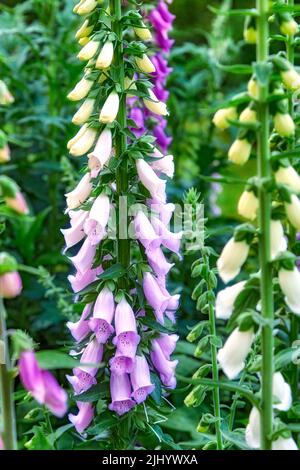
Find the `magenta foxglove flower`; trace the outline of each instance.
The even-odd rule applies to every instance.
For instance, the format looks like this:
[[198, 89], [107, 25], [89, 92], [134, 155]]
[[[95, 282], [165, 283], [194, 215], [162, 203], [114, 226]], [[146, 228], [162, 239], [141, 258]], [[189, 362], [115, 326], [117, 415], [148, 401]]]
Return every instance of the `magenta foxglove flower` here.
[[169, 334], [161, 334], [160, 336], [156, 338], [156, 341], [159, 345], [164, 355], [167, 359], [170, 359], [171, 354], [173, 353], [176, 347], [177, 342], [179, 338], [179, 336], [175, 334], [167, 335]]
[[128, 374], [131, 373], [134, 365], [134, 358], [126, 356], [119, 351], [117, 349], [115, 355], [111, 358], [109, 362], [111, 373], [115, 375], [122, 375], [126, 373]]
[[70, 275], [69, 274], [68, 279], [74, 292], [76, 293], [86, 288], [86, 287], [97, 279], [97, 276], [103, 272], [103, 270], [101, 266], [98, 267], [94, 269], [88, 269], [86, 272], [82, 273], [79, 271], [76, 272], [75, 275]]
[[33, 351], [25, 351], [21, 353], [19, 364], [19, 372], [21, 381], [25, 389], [29, 391], [39, 404], [43, 404], [56, 416], [61, 417], [67, 412], [67, 394], [58, 384], [55, 378], [50, 372], [40, 369], [34, 353]]
[[129, 378], [127, 374], [117, 375], [112, 372], [110, 380], [110, 388], [112, 401], [110, 405], [109, 404], [109, 409], [116, 412], [120, 416], [124, 414], [134, 407], [135, 403], [131, 397], [131, 389], [130, 382]]
[[163, 293], [161, 289], [153, 275], [147, 272], [145, 272], [143, 280], [143, 290], [148, 303], [153, 308], [156, 315], [159, 321], [163, 323], [163, 314], [168, 307], [169, 297]]
[[144, 246], [146, 250], [158, 248], [161, 243], [160, 236], [158, 236], [151, 224], [148, 218], [141, 209], [136, 215], [134, 221], [135, 235], [141, 244]]
[[89, 326], [91, 330], [95, 332], [96, 336], [98, 342], [105, 344], [108, 339], [115, 330], [111, 324], [113, 320], [115, 309], [115, 305], [113, 295], [111, 291], [106, 287], [101, 291], [96, 300], [93, 311], [93, 316], [89, 322]]
[[75, 427], [78, 433], [82, 434], [84, 430], [88, 427], [93, 419], [94, 415], [94, 409], [91, 403], [87, 402], [77, 402], [77, 404], [79, 411], [77, 415], [71, 414], [67, 415], [70, 421]]
[[136, 352], [137, 346], [140, 340], [140, 337], [137, 333], [137, 329], [135, 316], [133, 311], [127, 301], [123, 298], [116, 308], [115, 315], [115, 320], [116, 336], [113, 341], [117, 348], [118, 353], [130, 358], [134, 358]]
[[97, 383], [95, 376], [97, 374], [99, 366], [102, 360], [103, 352], [103, 345], [98, 343], [97, 339], [93, 339], [85, 348], [80, 360], [80, 366], [73, 369], [74, 376], [67, 376], [67, 378], [73, 387], [76, 394], [79, 394], [89, 389], [93, 385]]
[[130, 129], [136, 137], [140, 137], [146, 132], [145, 125], [144, 114], [141, 108], [137, 107], [138, 106], [133, 106], [130, 111], [129, 118], [133, 121], [134, 121], [136, 127], [130, 127]]
[[140, 403], [146, 400], [147, 396], [152, 393], [155, 387], [151, 382], [150, 375], [149, 367], [145, 356], [136, 356], [134, 367], [132, 372], [130, 376], [133, 389], [132, 396], [137, 403]]
[[87, 319], [89, 317], [91, 310], [92, 304], [87, 304], [84, 309], [82, 314], [80, 318], [77, 322], [67, 322], [67, 325], [66, 325], [69, 329], [72, 335], [77, 342], [81, 342], [90, 332], [91, 331], [89, 325], [89, 323]]
[[92, 244], [89, 238], [86, 238], [78, 252], [76, 256], [71, 257], [70, 260], [76, 268], [79, 271], [83, 274], [84, 273], [88, 270], [92, 268], [93, 261], [96, 251], [97, 246]]
[[108, 162], [111, 156], [112, 152], [112, 134], [110, 129], [105, 128], [100, 135], [93, 151], [88, 155], [89, 159], [88, 165], [91, 172], [91, 177], [96, 178], [99, 173]]
[[162, 383], [167, 387], [174, 388], [174, 383], [176, 386], [176, 381], [174, 381], [175, 375], [175, 369], [178, 363], [178, 360], [172, 361], [168, 360], [164, 354], [162, 348], [156, 340], [152, 340], [152, 348], [150, 354], [151, 359], [156, 370], [159, 372]]
[[17, 297], [21, 292], [23, 287], [22, 282], [20, 275], [17, 271], [13, 271], [11, 272], [7, 272], [1, 275], [0, 276], [0, 297], [2, 297], [5, 299], [11, 299]]
[[146, 252], [148, 261], [153, 270], [158, 277], [166, 276], [170, 270], [174, 265], [174, 263], [169, 263], [166, 259], [160, 247], [153, 249], [151, 249]]
[[108, 197], [104, 192], [95, 199], [92, 206], [87, 219], [84, 224], [84, 230], [88, 237], [92, 245], [98, 245], [101, 240], [103, 239], [106, 234], [106, 228], [108, 223], [110, 211], [110, 201]]
[[85, 236], [84, 230], [83, 229], [85, 221], [88, 215], [88, 212], [83, 210], [73, 211], [73, 210], [69, 212], [70, 218], [71, 227], [66, 229], [62, 229], [61, 231], [64, 237], [66, 245], [66, 249], [70, 248], [80, 242]]

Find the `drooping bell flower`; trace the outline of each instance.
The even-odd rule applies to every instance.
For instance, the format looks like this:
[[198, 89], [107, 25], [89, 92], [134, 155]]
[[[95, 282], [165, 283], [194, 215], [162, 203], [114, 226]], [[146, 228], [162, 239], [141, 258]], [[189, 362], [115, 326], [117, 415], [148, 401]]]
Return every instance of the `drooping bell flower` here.
[[122, 354], [117, 348], [115, 355], [111, 358], [109, 362], [111, 374], [118, 375], [128, 374], [132, 372], [134, 364], [134, 358], [129, 357]]
[[89, 334], [91, 330], [90, 331], [89, 323], [87, 319], [89, 317], [91, 310], [92, 304], [87, 304], [84, 309], [80, 318], [77, 322], [67, 322], [66, 326], [67, 326], [74, 339], [78, 342], [80, 342]]
[[291, 166], [286, 167], [280, 166], [276, 172], [275, 173], [275, 179], [277, 183], [284, 184], [288, 186], [294, 191], [299, 194], [300, 190], [300, 177], [296, 170]]
[[166, 276], [174, 265], [174, 263], [169, 263], [166, 259], [160, 247], [158, 247], [154, 249], [149, 249], [146, 254], [147, 254], [147, 259], [156, 276], [161, 277]]
[[100, 135], [93, 151], [88, 154], [89, 159], [88, 164], [92, 177], [97, 177], [99, 173], [108, 162], [111, 156], [112, 152], [112, 134], [110, 129], [105, 128]]
[[161, 238], [157, 234], [148, 218], [142, 210], [137, 212], [137, 213], [134, 219], [134, 223], [135, 235], [139, 242], [144, 246], [146, 250], [154, 249], [159, 247], [161, 243]]
[[248, 160], [250, 156], [252, 147], [250, 142], [245, 138], [243, 139], [239, 139], [235, 140], [230, 148], [228, 155], [229, 160], [234, 163], [238, 165], [244, 165]]
[[282, 224], [279, 220], [273, 220], [272, 218], [270, 226], [270, 230], [271, 234], [270, 233], [271, 253], [271, 259], [273, 259], [278, 255], [283, 252], [286, 251], [287, 247], [287, 240], [285, 236], [284, 237], [284, 232]]
[[86, 238], [78, 252], [75, 256], [69, 258], [70, 260], [78, 271], [79, 271], [83, 274], [87, 271], [92, 268], [93, 261], [96, 253], [97, 246], [92, 244], [89, 238]]
[[299, 450], [296, 443], [292, 437], [279, 437], [279, 438], [272, 442], [272, 450], [282, 450], [288, 451], [288, 450], [292, 451]]
[[234, 120], [233, 121], [237, 119], [237, 111], [235, 107], [229, 107], [227, 108], [219, 109], [215, 114], [213, 118], [213, 122], [216, 127], [222, 130], [223, 130], [227, 129], [230, 125], [230, 120]]
[[114, 329], [111, 323], [112, 323], [115, 311], [115, 305], [114, 301], [113, 294], [107, 287], [104, 287], [99, 294], [96, 300], [93, 311], [93, 317], [90, 319], [89, 324], [90, 329], [95, 332], [96, 336], [98, 342], [104, 344], [106, 343], [108, 339], [114, 331]]
[[238, 214], [245, 218], [250, 220], [252, 221], [256, 219], [259, 205], [258, 199], [254, 193], [255, 192], [251, 191], [245, 190], [242, 194], [239, 200], [238, 205]]
[[109, 68], [111, 64], [113, 59], [114, 49], [113, 43], [111, 41], [107, 41], [103, 46], [97, 58], [96, 63], [95, 65], [96, 69], [104, 69]]
[[141, 72], [148, 74], [155, 72], [155, 66], [146, 54], [143, 54], [142, 57], [136, 57], [135, 60], [136, 64]]
[[220, 277], [226, 283], [230, 281], [236, 277], [239, 273], [242, 266], [248, 257], [249, 249], [250, 248], [246, 241], [237, 241], [233, 238], [231, 238], [224, 247], [222, 252], [217, 262], [217, 265]]
[[107, 98], [101, 110], [99, 118], [99, 121], [103, 123], [113, 123], [116, 118], [118, 113], [119, 107], [119, 98], [118, 94], [114, 91], [110, 93], [110, 94]]
[[79, 15], [85, 15], [92, 12], [96, 7], [97, 5], [97, 0], [83, 0], [85, 1], [80, 1], [73, 9], [73, 11]]
[[110, 379], [110, 385], [111, 397], [112, 401], [110, 405], [109, 404], [109, 409], [116, 412], [120, 416], [126, 413], [134, 407], [135, 403], [131, 397], [131, 389], [130, 382], [129, 378], [127, 374], [117, 375], [112, 372]]
[[152, 393], [155, 387], [151, 382], [149, 367], [145, 356], [136, 356], [134, 366], [131, 374], [130, 375], [131, 382], [133, 390], [132, 395], [131, 395], [138, 404], [139, 404], [146, 400], [147, 396]]
[[17, 271], [11, 271], [0, 275], [0, 297], [4, 298], [5, 299], [11, 299], [17, 297], [21, 292], [23, 287], [22, 282], [20, 275]]
[[279, 112], [277, 112], [274, 117], [274, 127], [276, 131], [280, 136], [285, 137], [289, 137], [295, 134], [295, 124], [291, 116], [287, 113], [283, 114]]
[[94, 201], [89, 213], [89, 215], [84, 224], [84, 230], [88, 237], [92, 245], [98, 245], [101, 240], [103, 239], [106, 234], [106, 228], [108, 223], [110, 212], [110, 199], [105, 193], [101, 193]]
[[149, 272], [145, 272], [143, 279], [143, 289], [146, 299], [149, 304], [153, 309], [158, 319], [163, 323], [163, 314], [167, 308], [169, 301], [169, 297], [163, 293], [156, 280]]
[[75, 188], [70, 192], [65, 194], [66, 198], [66, 202], [69, 209], [75, 209], [81, 205], [83, 203], [84, 203], [89, 196], [92, 190], [91, 176], [90, 173], [86, 173]]
[[179, 338], [179, 336], [175, 334], [160, 334], [156, 339], [156, 341], [159, 345], [164, 355], [167, 359], [170, 359], [171, 354], [173, 353], [176, 347], [177, 342]]
[[162, 382], [166, 387], [173, 388], [176, 384], [176, 380], [174, 384], [175, 373], [175, 369], [178, 363], [178, 360], [171, 361], [165, 356], [161, 347], [157, 341], [153, 340], [151, 344], [151, 349], [150, 356], [153, 364], [155, 368], [159, 373]]
[[118, 352], [127, 357], [134, 358], [136, 352], [137, 346], [140, 340], [140, 337], [137, 333], [137, 329], [135, 316], [133, 311], [127, 301], [123, 298], [116, 308], [115, 313], [115, 323], [116, 335], [112, 342], [116, 345]]
[[87, 121], [93, 112], [93, 111], [95, 104], [95, 99], [91, 99], [87, 98], [83, 103], [72, 118], [72, 122], [76, 125], [81, 125], [87, 122]]
[[80, 360], [80, 366], [73, 369], [74, 376], [67, 376], [67, 378], [72, 385], [76, 394], [79, 394], [89, 389], [93, 385], [97, 383], [95, 376], [97, 374], [99, 366], [102, 360], [103, 352], [103, 345], [99, 343], [96, 339], [91, 340], [84, 350]]
[[291, 388], [289, 384], [285, 380], [280, 372], [273, 373], [273, 396], [275, 400], [273, 407], [281, 411], [287, 411], [291, 407], [292, 403], [292, 397]]
[[167, 116], [168, 114], [167, 107], [166, 103], [163, 102], [158, 100], [153, 91], [149, 89], [148, 91], [149, 97], [150, 98], [143, 98], [144, 105], [145, 105], [147, 109], [155, 114], [162, 116]]
[[70, 217], [71, 227], [64, 229], [60, 229], [64, 237], [67, 249], [75, 245], [81, 241], [85, 237], [85, 233], [83, 229], [85, 221], [88, 215], [88, 211], [82, 210], [76, 211], [70, 211], [69, 213]]
[[300, 277], [300, 272], [296, 266], [293, 270], [289, 270], [282, 268], [279, 269], [278, 278], [280, 287], [282, 291], [285, 296], [285, 301], [288, 306], [294, 314], [300, 315], [300, 299], [299, 295]]
[[249, 418], [248, 424], [245, 431], [245, 436], [246, 442], [249, 447], [253, 449], [259, 449], [260, 447], [260, 436], [261, 432], [260, 419], [260, 415], [259, 410], [255, 407], [253, 407], [250, 413]]
[[253, 328], [246, 331], [241, 331], [237, 327], [231, 334], [227, 340], [224, 346], [218, 352], [218, 360], [222, 369], [226, 376], [230, 379], [235, 379], [243, 369], [245, 365], [245, 360], [250, 350], [255, 337]]
[[81, 49], [77, 56], [79, 60], [86, 61], [90, 60], [91, 59], [95, 56], [98, 50], [99, 46], [99, 41], [89, 40], [85, 46]]
[[67, 98], [71, 101], [78, 101], [86, 97], [90, 91], [94, 83], [93, 81], [87, 78], [89, 76], [85, 76], [78, 82], [72, 91], [68, 94]]
[[88, 269], [84, 272], [77, 271], [74, 275], [70, 275], [68, 276], [68, 280], [70, 283], [73, 291], [76, 293], [86, 288], [86, 287], [97, 279], [97, 276], [103, 272], [103, 270], [101, 266], [98, 267], [93, 269]]
[[152, 217], [151, 219], [151, 223], [157, 235], [161, 236], [161, 242], [166, 248], [175, 253], [179, 256], [180, 245], [182, 237], [182, 232], [180, 232], [174, 233], [168, 230], [165, 223], [156, 217]]
[[216, 308], [215, 306], [216, 314], [216, 318], [226, 320], [230, 318], [233, 312], [235, 302], [237, 298], [244, 288], [246, 281], [242, 281], [237, 283], [218, 292], [216, 299]]
[[173, 178], [174, 174], [174, 162], [173, 155], [166, 155], [165, 157], [151, 160], [150, 163], [151, 168], [156, 171], [161, 172], [168, 176], [168, 177]]
[[58, 384], [53, 375], [49, 372], [41, 369], [39, 366], [33, 351], [22, 351], [19, 362], [19, 372], [21, 381], [25, 389], [29, 391], [39, 404], [43, 404], [56, 416], [61, 417], [67, 412], [67, 394]]
[[77, 415], [71, 414], [68, 415], [68, 418], [71, 423], [75, 426], [75, 428], [79, 434], [82, 434], [85, 429], [89, 426], [93, 419], [94, 415], [94, 410], [93, 405], [89, 402], [78, 402], [75, 404], [77, 404], [79, 411]]
[[93, 30], [94, 26], [93, 25], [89, 25], [89, 19], [86, 19], [81, 26], [77, 31], [75, 35], [76, 39], [80, 39], [89, 36]]
[[285, 202], [285, 208], [286, 214], [291, 224], [299, 231], [300, 231], [300, 201], [298, 197], [292, 193], [290, 202]]
[[85, 154], [90, 150], [94, 143], [97, 136], [97, 133], [95, 129], [91, 128], [87, 128], [79, 138], [73, 143], [69, 149], [70, 154], [75, 157], [81, 156]]
[[156, 199], [164, 203], [166, 202], [166, 181], [159, 178], [151, 167], [146, 161], [142, 159], [138, 159], [136, 162], [136, 166], [139, 178], [144, 187], [148, 190], [152, 198]]

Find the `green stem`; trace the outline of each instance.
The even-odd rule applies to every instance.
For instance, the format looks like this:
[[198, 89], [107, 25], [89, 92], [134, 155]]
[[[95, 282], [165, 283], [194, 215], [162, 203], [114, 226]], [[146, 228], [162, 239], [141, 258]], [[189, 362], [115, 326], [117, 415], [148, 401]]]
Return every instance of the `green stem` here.
[[[213, 387], [213, 395], [214, 415], [217, 420], [215, 424], [216, 435], [217, 443], [217, 450], [223, 450], [223, 445], [221, 427], [221, 415], [220, 400], [219, 387]], [[217, 358], [217, 349], [215, 345], [211, 341], [211, 350], [212, 372], [212, 376], [213, 380], [217, 382], [219, 379], [218, 365]], [[215, 337], [216, 335], [215, 313], [214, 306], [210, 301], [209, 306], [209, 327], [211, 336]], [[209, 263], [208, 257], [204, 257], [204, 262]], [[212, 288], [208, 283], [208, 289], [212, 291]]]
[[13, 379], [12, 372], [10, 368], [10, 361], [6, 329], [6, 314], [4, 304], [2, 298], [0, 298], [0, 347], [3, 347], [4, 357], [4, 364], [0, 363], [0, 380], [1, 402], [2, 421], [3, 427], [1, 434], [5, 450], [17, 450], [17, 446], [16, 427], [13, 394]]
[[[116, 34], [117, 40], [114, 54], [114, 64], [116, 76], [122, 92], [117, 120], [119, 127], [117, 130], [115, 140], [115, 148], [116, 158], [122, 161], [118, 168], [116, 177], [117, 191], [117, 196], [119, 200], [118, 233], [117, 246], [117, 254], [118, 262], [127, 270], [130, 264], [130, 243], [127, 232], [127, 207], [120, 207], [120, 204], [124, 204], [125, 199], [128, 193], [128, 166], [125, 154], [127, 146], [125, 130], [127, 126], [126, 105], [126, 96], [124, 92], [124, 77], [125, 79], [124, 67], [122, 35], [122, 28], [121, 23], [122, 13], [121, 0], [110, 0], [110, 10], [112, 17], [112, 31]], [[120, 278], [120, 288], [126, 288], [128, 283], [127, 277]]]
[[[261, 184], [259, 191], [259, 214], [258, 218], [260, 238], [259, 241], [259, 256], [261, 275], [260, 287], [261, 289], [261, 310], [263, 318], [269, 321], [262, 328], [262, 365], [261, 378], [262, 384], [261, 407], [261, 449], [268, 450], [272, 448], [273, 414], [273, 395], [272, 391], [273, 381], [273, 373], [274, 351], [273, 328], [272, 324], [274, 317], [273, 292], [272, 287], [273, 275], [270, 260], [270, 230], [271, 208], [271, 196], [267, 189]], [[259, 92], [258, 113], [259, 121], [261, 125], [257, 135], [258, 145], [258, 175], [262, 183], [270, 177], [271, 173], [269, 154], [269, 109], [267, 101], [268, 93], [268, 84], [259, 82]], [[257, 49], [257, 59], [258, 65], [263, 65], [267, 63], [269, 52], [268, 44], [269, 34], [268, 16], [269, 0], [256, 0], [258, 16], [257, 21], [258, 36]]]

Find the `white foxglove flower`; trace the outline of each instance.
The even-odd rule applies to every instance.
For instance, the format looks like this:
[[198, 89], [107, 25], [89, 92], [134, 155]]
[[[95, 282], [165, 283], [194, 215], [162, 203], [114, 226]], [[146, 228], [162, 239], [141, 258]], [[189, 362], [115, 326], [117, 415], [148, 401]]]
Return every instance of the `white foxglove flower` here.
[[92, 190], [91, 177], [90, 173], [86, 173], [80, 181], [74, 190], [66, 194], [65, 193], [66, 198], [66, 202], [69, 209], [75, 209], [81, 205], [89, 196]]
[[81, 156], [88, 152], [93, 145], [97, 136], [97, 131], [91, 128], [87, 128], [85, 132], [80, 137], [70, 148], [69, 151], [72, 156]]
[[159, 171], [167, 175], [168, 177], [173, 178], [174, 172], [174, 160], [173, 155], [166, 155], [165, 157], [161, 158], [154, 158], [150, 163], [152, 169], [156, 171]]
[[279, 284], [282, 291], [285, 296], [285, 301], [288, 306], [294, 314], [300, 315], [300, 297], [299, 293], [300, 283], [300, 272], [296, 266], [293, 270], [289, 270], [280, 268], [278, 275]]
[[287, 113], [284, 114], [277, 112], [274, 117], [274, 126], [276, 131], [279, 135], [283, 137], [287, 137], [292, 136], [295, 132], [295, 124], [291, 116]]
[[78, 101], [86, 97], [91, 89], [93, 85], [94, 82], [91, 80], [89, 80], [85, 77], [83, 77], [76, 85], [72, 91], [67, 95], [68, 99], [72, 101]]
[[299, 231], [300, 231], [300, 201], [296, 195], [292, 195], [291, 197], [291, 201], [289, 202], [285, 202], [285, 208], [287, 216], [291, 224]]
[[99, 54], [95, 65], [96, 69], [104, 69], [109, 68], [113, 60], [114, 50], [114, 46], [112, 42], [111, 41], [107, 41], [102, 48]]
[[288, 451], [289, 450], [293, 451], [294, 450], [298, 450], [298, 448], [293, 438], [292, 437], [288, 438], [280, 437], [272, 443], [272, 450], [284, 450]]
[[275, 408], [281, 411], [287, 411], [291, 407], [292, 403], [292, 397], [290, 385], [286, 383], [281, 373], [277, 372], [273, 374], [273, 396], [275, 397], [276, 401], [273, 406]]
[[141, 71], [144, 73], [152, 73], [156, 71], [155, 67], [154, 65], [146, 54], [142, 54], [144, 55], [140, 58], [136, 56], [135, 61], [140, 71]]
[[112, 134], [110, 129], [104, 129], [100, 135], [93, 151], [87, 155], [89, 159], [88, 165], [92, 175], [92, 177], [96, 177], [100, 171], [109, 160], [111, 156], [112, 150]]
[[236, 120], [237, 118], [237, 112], [235, 107], [229, 107], [227, 108], [223, 108], [218, 110], [215, 114], [212, 121], [216, 127], [222, 130], [227, 129], [230, 125], [229, 120]]
[[259, 410], [255, 407], [253, 407], [250, 413], [249, 418], [248, 424], [245, 431], [245, 437], [247, 445], [252, 449], [259, 449], [260, 447], [261, 429], [260, 418], [260, 414]]
[[79, 60], [86, 61], [92, 59], [97, 52], [99, 47], [99, 41], [90, 40], [80, 51], [77, 56]]
[[225, 246], [217, 262], [217, 265], [220, 277], [226, 283], [230, 281], [236, 277], [239, 273], [242, 266], [246, 260], [249, 252], [249, 245], [244, 241], [236, 241], [232, 237]]
[[149, 95], [150, 99], [144, 98], [143, 101], [147, 109], [148, 109], [155, 114], [164, 116], [168, 115], [167, 107], [165, 103], [161, 101], [159, 101], [155, 95], [152, 90], [148, 90]]
[[91, 26], [89, 26], [89, 21], [90, 20], [86, 19], [78, 30], [75, 35], [76, 39], [82, 39], [80, 38], [88, 37], [92, 31], [94, 27], [93, 25]]
[[146, 25], [142, 24], [141, 27], [134, 27], [134, 31], [135, 33], [139, 38], [140, 39], [144, 41], [147, 41], [152, 39], [152, 35], [150, 30], [148, 28], [144, 27]]
[[249, 219], [250, 220], [255, 220], [257, 216], [257, 213], [259, 204], [258, 199], [254, 193], [253, 191], [249, 191], [245, 190], [242, 194], [239, 200], [238, 205], [238, 214], [245, 218]]
[[292, 166], [284, 167], [280, 166], [276, 172], [275, 175], [275, 179], [277, 183], [284, 184], [288, 186], [294, 191], [298, 193], [300, 192], [300, 176]]
[[236, 164], [240, 165], [244, 165], [248, 160], [250, 156], [252, 147], [250, 141], [249, 143], [247, 139], [238, 139], [234, 141], [229, 150], [228, 155], [229, 160]]
[[116, 118], [118, 113], [119, 107], [119, 98], [118, 94], [114, 91], [110, 93], [110, 94], [107, 98], [101, 110], [100, 114], [99, 121], [103, 123], [113, 123]]
[[86, 99], [75, 114], [72, 119], [72, 122], [76, 125], [81, 125], [87, 122], [93, 111], [95, 103], [95, 99]]
[[231, 334], [228, 338], [224, 346], [218, 352], [218, 360], [222, 369], [226, 376], [230, 379], [235, 379], [243, 369], [245, 365], [245, 360], [250, 350], [255, 337], [253, 328], [247, 331], [240, 331], [237, 327]]
[[273, 259], [281, 253], [287, 250], [287, 241], [284, 235], [284, 232], [282, 224], [279, 220], [271, 220], [270, 230], [271, 232], [270, 236], [271, 252], [271, 259]]
[[78, 7], [75, 12], [76, 5], [74, 8], [75, 13], [76, 13], [79, 15], [83, 15], [87, 14], [91, 12], [96, 8], [97, 4], [97, 0], [86, 0], [84, 1], [79, 3]]
[[162, 180], [156, 175], [154, 171], [151, 167], [146, 161], [142, 159], [138, 159], [136, 162], [136, 166], [139, 178], [141, 182], [144, 186], [150, 192], [152, 199], [157, 199], [162, 202], [166, 202], [166, 181]]
[[216, 304], [215, 308], [216, 314], [216, 318], [221, 319], [228, 320], [231, 316], [233, 312], [235, 302], [238, 296], [242, 291], [246, 283], [245, 280], [237, 283], [218, 292], [216, 299]]

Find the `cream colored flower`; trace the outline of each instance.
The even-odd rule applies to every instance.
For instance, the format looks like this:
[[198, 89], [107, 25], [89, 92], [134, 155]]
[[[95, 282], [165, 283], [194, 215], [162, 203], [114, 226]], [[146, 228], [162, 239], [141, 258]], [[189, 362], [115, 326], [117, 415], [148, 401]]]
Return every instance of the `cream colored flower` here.
[[78, 101], [86, 97], [91, 89], [93, 85], [93, 81], [89, 80], [85, 77], [83, 77], [76, 85], [74, 89], [67, 96], [69, 100], [74, 101]]
[[95, 99], [86, 99], [75, 114], [72, 119], [72, 122], [77, 125], [81, 125], [87, 122], [93, 111], [95, 103]]
[[112, 123], [116, 118], [118, 113], [119, 107], [119, 98], [118, 94], [114, 91], [110, 93], [110, 94], [107, 98], [101, 110], [99, 118], [99, 121], [103, 123]]
[[150, 99], [144, 98], [143, 101], [145, 105], [149, 110], [155, 114], [164, 116], [168, 115], [167, 107], [165, 103], [161, 101], [159, 101], [151, 89], [148, 91]]
[[97, 58], [95, 67], [98, 69], [104, 69], [109, 68], [111, 64], [113, 59], [114, 50], [114, 46], [112, 42], [111, 41], [107, 41], [103, 46]]
[[239, 273], [242, 266], [246, 260], [249, 252], [249, 245], [244, 241], [236, 241], [232, 237], [225, 246], [217, 262], [217, 265], [220, 277], [226, 283], [230, 281], [236, 277]]
[[238, 205], [238, 214], [247, 219], [251, 220], [255, 220], [257, 216], [257, 213], [259, 205], [258, 199], [254, 193], [253, 191], [249, 191], [245, 190], [242, 194], [239, 200]]
[[291, 116], [287, 113], [284, 114], [277, 112], [274, 117], [274, 126], [276, 131], [280, 136], [284, 137], [288, 137], [294, 134], [295, 132], [295, 125], [293, 120]]
[[292, 166], [284, 167], [280, 166], [276, 172], [275, 175], [275, 179], [277, 183], [284, 184], [288, 186], [294, 191], [298, 193], [300, 192], [300, 177], [296, 171]]
[[300, 201], [296, 195], [292, 195], [291, 198], [291, 202], [285, 202], [285, 210], [288, 218], [291, 224], [299, 231], [300, 231]]
[[140, 71], [141, 71], [144, 73], [152, 73], [156, 70], [154, 65], [146, 54], [143, 54], [142, 58], [136, 57], [135, 60], [136, 63]]
[[296, 266], [293, 270], [289, 270], [282, 268], [280, 268], [278, 275], [279, 284], [282, 291], [285, 296], [285, 301], [288, 306], [294, 314], [300, 315], [300, 298], [299, 294], [300, 278], [300, 272]]
[[251, 143], [249, 143], [247, 139], [238, 139], [233, 142], [233, 143], [229, 150], [228, 156], [229, 160], [236, 164], [240, 165], [244, 165], [248, 160], [250, 156], [252, 147], [251, 148]]
[[235, 107], [230, 107], [226, 108], [223, 108], [218, 110], [215, 114], [212, 121], [216, 127], [222, 130], [227, 129], [230, 125], [229, 120], [236, 120], [237, 118], [237, 112]]
[[218, 360], [222, 369], [225, 374], [230, 380], [236, 378], [243, 369], [245, 365], [245, 360], [250, 350], [255, 337], [254, 330], [252, 329], [245, 331], [240, 331], [237, 327], [231, 334], [227, 340], [224, 346], [219, 350], [218, 355]]

